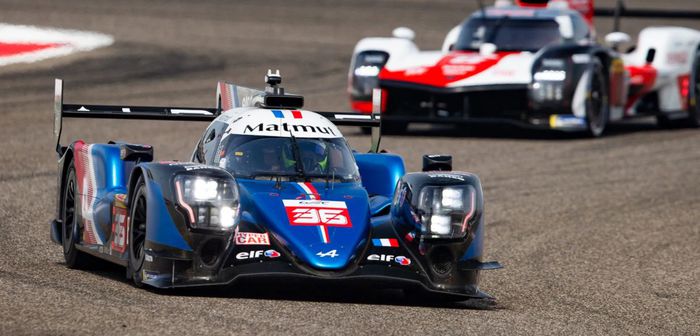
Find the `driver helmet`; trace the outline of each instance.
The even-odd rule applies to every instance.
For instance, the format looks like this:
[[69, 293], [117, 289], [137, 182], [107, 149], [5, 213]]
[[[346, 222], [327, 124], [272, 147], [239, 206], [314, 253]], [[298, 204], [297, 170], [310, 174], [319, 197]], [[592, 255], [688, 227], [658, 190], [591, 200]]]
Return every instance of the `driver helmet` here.
[[[300, 155], [305, 169], [315, 169], [317, 165], [324, 171], [328, 168], [328, 155], [325, 143], [318, 141], [310, 140], [312, 141], [298, 140], [297, 141], [299, 147]], [[290, 142], [282, 152], [282, 159], [286, 168], [290, 168], [296, 164], [293, 153], [293, 143]]]

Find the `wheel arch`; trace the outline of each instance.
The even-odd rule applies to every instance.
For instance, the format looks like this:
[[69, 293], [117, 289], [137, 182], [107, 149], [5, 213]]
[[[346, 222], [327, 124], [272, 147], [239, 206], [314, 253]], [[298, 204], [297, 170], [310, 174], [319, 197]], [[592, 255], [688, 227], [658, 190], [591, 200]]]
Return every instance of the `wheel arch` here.
[[148, 175], [144, 173], [145, 168], [138, 164], [132, 171], [130, 175], [127, 187], [127, 196], [126, 200], [127, 208], [130, 208], [131, 202], [135, 189], [137, 183], [141, 177]]

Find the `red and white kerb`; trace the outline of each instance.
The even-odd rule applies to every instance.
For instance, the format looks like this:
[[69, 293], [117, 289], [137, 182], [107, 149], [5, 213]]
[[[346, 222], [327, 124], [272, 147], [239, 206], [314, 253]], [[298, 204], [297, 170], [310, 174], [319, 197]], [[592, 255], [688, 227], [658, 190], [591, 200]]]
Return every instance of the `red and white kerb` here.
[[76, 52], [87, 51], [113, 44], [113, 40], [111, 36], [93, 32], [31, 26], [0, 23], [0, 66], [16, 63], [30, 63], [50, 58], [68, 55]]

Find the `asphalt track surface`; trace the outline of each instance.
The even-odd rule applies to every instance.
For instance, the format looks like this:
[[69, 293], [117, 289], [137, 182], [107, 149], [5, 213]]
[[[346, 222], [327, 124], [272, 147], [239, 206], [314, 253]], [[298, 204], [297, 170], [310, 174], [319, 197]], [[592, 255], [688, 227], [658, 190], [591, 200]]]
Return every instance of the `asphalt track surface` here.
[[[271, 1], [104, 1], [1, 0], [0, 22], [91, 30], [114, 35], [116, 42], [110, 47], [49, 61], [0, 68], [0, 334], [29, 334], [336, 334], [700, 334], [700, 129], [659, 130], [651, 119], [615, 126], [605, 138], [592, 140], [502, 127], [473, 127], [461, 129], [415, 130], [407, 136], [385, 136], [382, 147], [405, 156], [409, 170], [418, 170], [422, 153], [444, 152], [454, 155], [456, 169], [479, 173], [486, 191], [486, 259], [502, 261], [506, 269], [483, 273], [481, 288], [499, 299], [490, 309], [470, 303], [439, 305], [413, 300], [399, 292], [337, 288], [311, 288], [289, 283], [248, 284], [229, 291], [152, 291], [133, 288], [120, 267], [105, 267], [92, 271], [69, 270], [64, 265], [60, 246], [50, 243], [47, 222], [53, 217], [56, 167], [51, 134], [52, 78], [66, 79], [66, 102], [206, 106], [214, 104], [215, 84], [219, 78], [260, 88], [266, 68], [281, 68], [287, 89], [307, 96], [307, 107], [323, 110], [347, 110], [346, 69], [354, 43], [363, 36], [388, 34], [397, 25], [414, 27], [421, 48], [438, 48], [445, 33], [475, 8], [471, 1]], [[122, 139], [155, 145], [157, 159], [187, 159], [204, 124], [180, 122], [81, 121], [69, 121], [63, 139], [81, 137], [89, 141]], [[664, 1], [665, 8], [700, 8], [697, 0]], [[363, 149], [369, 142], [354, 129], [345, 130], [352, 144]], [[647, 22], [628, 20], [622, 27], [635, 35]], [[653, 7], [656, 1], [629, 1], [628, 6]], [[598, 20], [600, 34], [612, 27], [609, 20]], [[700, 29], [700, 22], [678, 22]]]

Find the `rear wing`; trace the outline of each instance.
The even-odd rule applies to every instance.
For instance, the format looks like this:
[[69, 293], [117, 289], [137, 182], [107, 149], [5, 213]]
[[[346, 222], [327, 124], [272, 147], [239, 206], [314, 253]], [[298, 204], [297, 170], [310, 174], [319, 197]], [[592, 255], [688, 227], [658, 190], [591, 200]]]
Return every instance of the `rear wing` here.
[[144, 106], [108, 105], [70, 104], [64, 104], [63, 99], [63, 80], [59, 79], [55, 79], [54, 112], [54, 127], [53, 132], [56, 145], [56, 151], [60, 158], [66, 149], [60, 144], [60, 140], [63, 118], [95, 118], [157, 120], [200, 121], [213, 121], [220, 112], [217, 108], [190, 108], [168, 107]]
[[[63, 104], [63, 80], [55, 78], [54, 113], [54, 122], [53, 133], [56, 146], [56, 152], [60, 158], [64, 153], [65, 149], [60, 143], [62, 128], [63, 118], [93, 118], [184, 121], [200, 121], [211, 122], [224, 111], [238, 107], [300, 108], [302, 106], [286, 106], [285, 103], [303, 104], [303, 97], [292, 95], [281, 95], [266, 91], [261, 91], [220, 82], [217, 91], [217, 108], [146, 106], [72, 104]], [[373, 114], [369, 115], [351, 112], [317, 112], [338, 126], [372, 127], [372, 141], [370, 152], [378, 151], [381, 134], [380, 130], [379, 103], [381, 99], [381, 90], [375, 91]], [[222, 98], [227, 99], [222, 88], [237, 93], [234, 99], [222, 104]]]
[[608, 8], [596, 7], [594, 10], [594, 15], [601, 17], [614, 17], [614, 31], [620, 31], [620, 17], [647, 18], [685, 19], [700, 19], [700, 11], [696, 10], [679, 10], [657, 9], [627, 9], [623, 0], [617, 0], [615, 8]]

